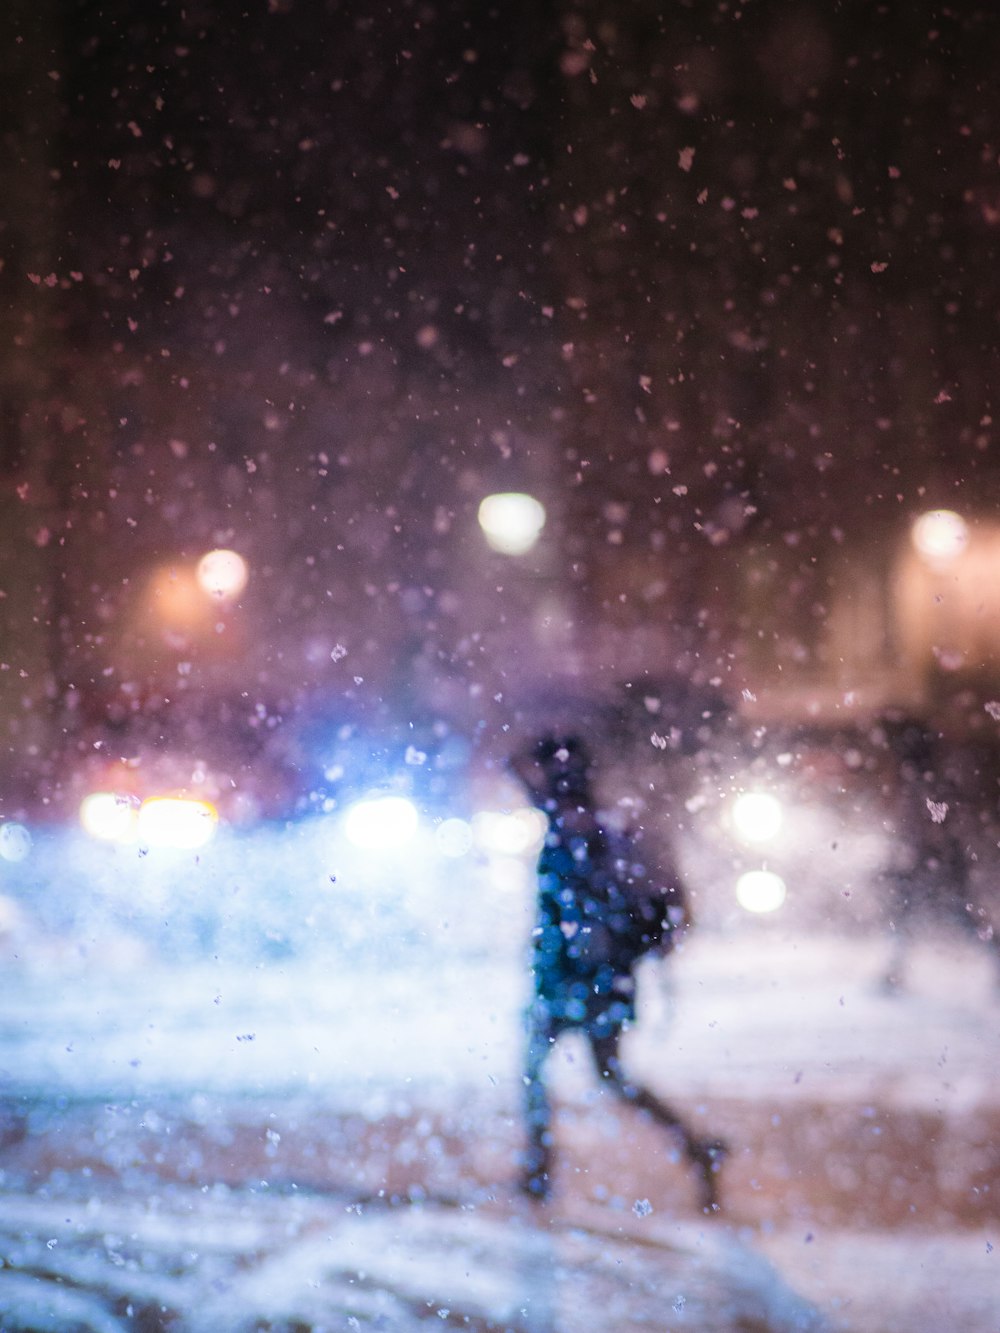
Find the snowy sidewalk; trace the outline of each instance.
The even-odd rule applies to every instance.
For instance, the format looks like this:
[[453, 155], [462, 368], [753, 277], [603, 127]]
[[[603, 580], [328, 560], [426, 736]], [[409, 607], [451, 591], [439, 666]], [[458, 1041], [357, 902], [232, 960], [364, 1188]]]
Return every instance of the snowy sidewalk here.
[[[120, 1322], [89, 1326], [125, 1328], [121, 1291], [189, 1313], [204, 1308], [213, 1281], [232, 1294], [245, 1328], [266, 1309], [275, 1328], [409, 1327], [428, 1318], [488, 1327], [575, 1333], [609, 1326], [605, 1311], [623, 1312], [611, 1326], [718, 1330], [819, 1326], [792, 1291], [810, 1298], [833, 1326], [857, 1333], [996, 1333], [1000, 1326], [1000, 1086], [1000, 1010], [986, 958], [963, 943], [925, 943], [916, 952], [909, 992], [888, 998], [874, 984], [885, 952], [878, 941], [789, 939], [750, 930], [733, 939], [701, 935], [674, 962], [665, 980], [650, 971], [628, 1057], [636, 1070], [734, 1148], [724, 1174], [725, 1217], [709, 1222], [697, 1216], [687, 1169], [654, 1128], [601, 1095], [579, 1047], [566, 1040], [553, 1060], [560, 1167], [552, 1206], [532, 1211], [512, 1196], [519, 1137], [519, 1017], [524, 977], [505, 962], [448, 967], [435, 976], [349, 977], [295, 968], [24, 968], [0, 998], [0, 1065], [6, 1085], [9, 1141], [0, 1156], [5, 1245], [9, 1277], [59, 1277], [61, 1262], [85, 1266], [78, 1283]], [[93, 1246], [88, 1208], [102, 1236], [131, 1238], [128, 1246]], [[157, 1215], [167, 1216], [165, 1245], [150, 1239]], [[282, 1291], [285, 1313], [266, 1304], [268, 1290]], [[187, 1241], [203, 1225], [217, 1240]]]
[[637, 1240], [625, 1225], [606, 1230], [582, 1220], [541, 1224], [526, 1211], [498, 1213], [488, 1205], [449, 1209], [423, 1204], [400, 1206], [346, 1204], [340, 1200], [190, 1189], [166, 1191], [144, 1200], [93, 1190], [83, 1196], [0, 1198], [0, 1228], [7, 1264], [0, 1272], [0, 1307], [4, 1330], [79, 1330], [113, 1333], [136, 1327], [187, 1333], [249, 1333], [254, 1330], [380, 1329], [398, 1333], [439, 1325], [521, 1333], [573, 1333], [638, 1327], [736, 1333], [750, 1328], [782, 1333], [823, 1328], [813, 1309], [790, 1291], [765, 1261], [723, 1234], [677, 1224]]

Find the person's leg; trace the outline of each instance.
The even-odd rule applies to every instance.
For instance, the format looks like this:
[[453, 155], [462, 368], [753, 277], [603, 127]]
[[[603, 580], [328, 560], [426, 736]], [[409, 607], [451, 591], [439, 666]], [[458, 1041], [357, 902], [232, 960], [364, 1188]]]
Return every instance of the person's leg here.
[[703, 1209], [718, 1209], [717, 1172], [726, 1152], [726, 1145], [720, 1140], [700, 1140], [675, 1110], [642, 1085], [626, 1078], [618, 1055], [622, 1029], [616, 1026], [601, 1034], [588, 1033], [588, 1038], [599, 1073], [610, 1085], [616, 1094], [635, 1107], [646, 1112], [655, 1120], [680, 1138], [685, 1155], [696, 1169], [699, 1177], [700, 1199]]
[[528, 1016], [528, 1029], [524, 1075], [524, 1108], [527, 1145], [523, 1160], [520, 1187], [527, 1196], [540, 1200], [546, 1198], [551, 1188], [552, 1142], [551, 1125], [551, 1111], [544, 1079], [544, 1066], [556, 1038], [547, 1009], [536, 1001]]
[[907, 958], [912, 946], [913, 887], [906, 875], [900, 872], [885, 875], [882, 881], [886, 912], [889, 917], [888, 928], [888, 949], [885, 967], [879, 980], [880, 988], [885, 994], [895, 994], [904, 989]]

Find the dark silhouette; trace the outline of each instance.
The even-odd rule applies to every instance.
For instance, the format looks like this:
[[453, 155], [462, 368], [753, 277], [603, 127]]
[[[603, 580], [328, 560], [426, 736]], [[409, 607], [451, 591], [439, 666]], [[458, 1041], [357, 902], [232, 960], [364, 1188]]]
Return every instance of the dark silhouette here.
[[917, 924], [951, 922], [987, 941], [994, 952], [1000, 984], [1000, 940], [990, 924], [989, 911], [977, 902], [969, 871], [977, 856], [969, 844], [963, 820], [965, 801], [952, 773], [947, 749], [938, 733], [918, 717], [896, 712], [881, 719], [878, 728], [892, 764], [887, 783], [891, 804], [892, 848], [882, 878], [888, 894], [892, 940], [891, 956], [882, 980], [883, 988], [891, 992], [902, 988], [908, 947]]
[[510, 765], [548, 818], [549, 830], [539, 861], [538, 917], [533, 938], [534, 995], [529, 1010], [525, 1075], [527, 1146], [521, 1185], [530, 1198], [545, 1199], [551, 1187], [552, 1150], [551, 1113], [544, 1081], [544, 1065], [558, 1037], [569, 1030], [581, 1033], [588, 1043], [600, 1076], [616, 1094], [676, 1134], [698, 1175], [701, 1205], [709, 1211], [718, 1208], [716, 1173], [726, 1149], [720, 1141], [699, 1139], [671, 1107], [624, 1074], [619, 1055], [620, 1041], [627, 1024], [635, 1019], [635, 968], [648, 951], [669, 952], [688, 920], [682, 884], [674, 868], [660, 866], [655, 876], [642, 864], [641, 834], [619, 834], [598, 817], [591, 789], [591, 759], [578, 738], [546, 737]]

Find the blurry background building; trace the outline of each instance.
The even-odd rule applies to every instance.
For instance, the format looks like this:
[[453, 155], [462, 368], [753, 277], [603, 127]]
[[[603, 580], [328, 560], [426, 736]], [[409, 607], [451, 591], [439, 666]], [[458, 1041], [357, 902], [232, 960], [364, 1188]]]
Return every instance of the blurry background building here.
[[[461, 0], [380, 8], [274, 0], [239, 11], [198, 0], [184, 8], [45, 0], [4, 14], [0, 348], [0, 717], [7, 801], [58, 796], [67, 761], [108, 745], [227, 742], [256, 757], [312, 714], [435, 719], [500, 740], [532, 692], [568, 680], [595, 693], [637, 673], [677, 670], [720, 685], [763, 717], [852, 714], [894, 703], [947, 712], [957, 698], [993, 699], [997, 657], [996, 244], [1000, 215], [1000, 112], [994, 87], [999, 21], [988, 6], [748, 5], [517, 3], [492, 10]], [[519, 556], [491, 550], [476, 518], [488, 493], [532, 494], [547, 511], [537, 542]], [[246, 587], [231, 597], [198, 586], [197, 561], [219, 547], [246, 559]], [[942, 555], [913, 544], [913, 523], [940, 508], [961, 515], [966, 538]]]

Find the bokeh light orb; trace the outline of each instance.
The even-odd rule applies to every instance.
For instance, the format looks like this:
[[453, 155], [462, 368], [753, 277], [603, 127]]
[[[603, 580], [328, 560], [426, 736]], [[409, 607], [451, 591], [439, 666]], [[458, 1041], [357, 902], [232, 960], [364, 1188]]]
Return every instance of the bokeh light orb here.
[[505, 492], [489, 495], [483, 499], [478, 509], [478, 521], [489, 546], [499, 553], [510, 555], [523, 555], [536, 544], [546, 522], [546, 512], [543, 505], [531, 495], [517, 492]]
[[188, 632], [195, 628], [205, 617], [205, 599], [197, 579], [189, 569], [175, 566], [163, 566], [156, 570], [151, 579], [149, 589], [149, 608], [156, 622], [171, 629]]
[[762, 869], [747, 872], [740, 876], [736, 885], [736, 898], [742, 908], [754, 914], [767, 914], [778, 910], [785, 902], [787, 891], [784, 880], [776, 873]]
[[24, 825], [14, 822], [8, 822], [0, 825], [0, 858], [8, 862], [17, 863], [25, 860], [30, 853], [32, 846], [32, 839], [28, 830]]
[[781, 802], [772, 794], [757, 792], [744, 792], [735, 798], [732, 808], [732, 819], [737, 832], [741, 838], [749, 842], [765, 842], [775, 837], [782, 827], [783, 813]]
[[476, 841], [486, 852], [513, 857], [537, 854], [543, 842], [548, 825], [544, 813], [532, 807], [523, 807], [508, 811], [481, 811], [473, 816], [472, 827]]
[[911, 532], [912, 540], [917, 552], [926, 559], [933, 561], [949, 561], [960, 555], [967, 545], [969, 538], [968, 526], [960, 514], [947, 508], [925, 512], [915, 520]]
[[112, 792], [96, 791], [86, 796], [80, 804], [79, 816], [82, 827], [88, 835], [99, 840], [124, 843], [135, 839], [137, 827], [137, 804], [130, 797]]
[[419, 814], [412, 802], [405, 797], [389, 795], [369, 798], [356, 803], [347, 811], [344, 828], [348, 840], [357, 847], [366, 850], [394, 849], [406, 845], [415, 835], [419, 825]]
[[248, 569], [246, 561], [236, 551], [219, 548], [206, 553], [199, 561], [196, 573], [198, 584], [205, 593], [220, 600], [236, 598], [242, 592], [248, 582]]
[[206, 845], [214, 837], [218, 823], [218, 813], [210, 802], [180, 797], [155, 797], [144, 800], [138, 812], [137, 831], [140, 841], [151, 847], [173, 848], [183, 850], [195, 850]]
[[443, 820], [435, 829], [435, 842], [438, 849], [442, 854], [450, 858], [459, 858], [468, 854], [473, 848], [473, 833], [471, 825], [465, 820], [456, 817]]

